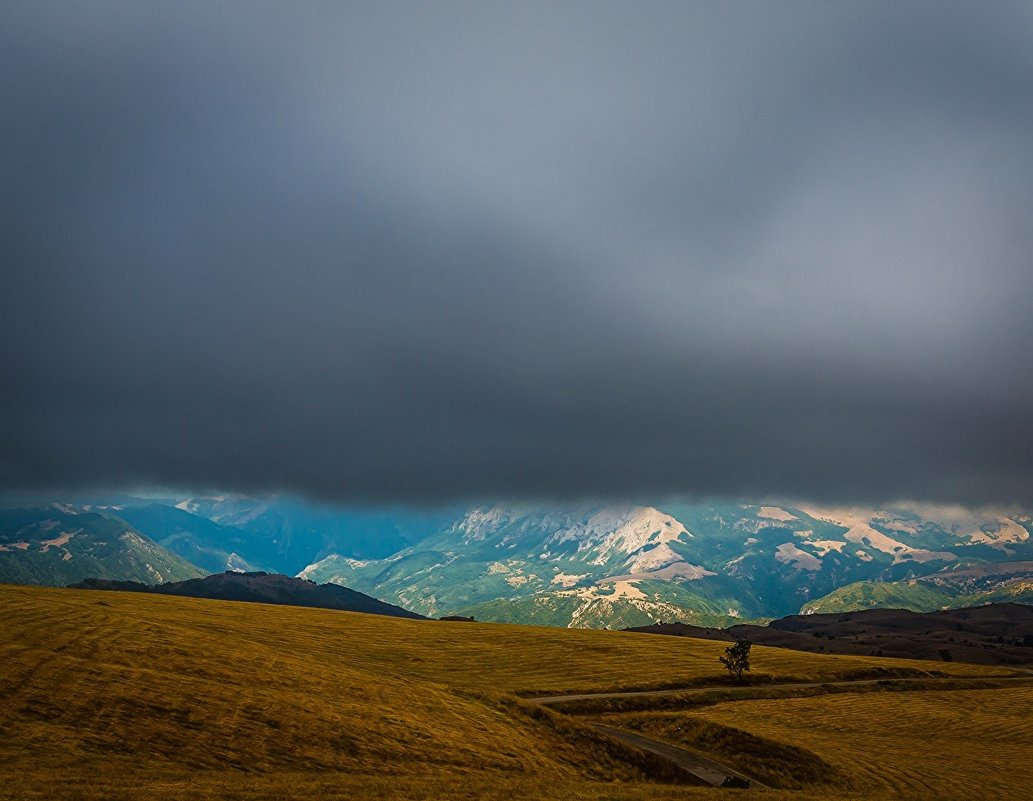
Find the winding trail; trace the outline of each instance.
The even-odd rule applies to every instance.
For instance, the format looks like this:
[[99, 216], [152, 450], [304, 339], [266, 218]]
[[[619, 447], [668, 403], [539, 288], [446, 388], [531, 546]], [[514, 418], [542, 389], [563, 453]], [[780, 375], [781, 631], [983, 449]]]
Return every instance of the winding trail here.
[[729, 767], [688, 749], [651, 738], [639, 733], [603, 724], [592, 723], [593, 728], [617, 740], [641, 750], [649, 752], [667, 760], [683, 770], [714, 786], [721, 786], [730, 776], [745, 781], [750, 788], [770, 789], [755, 779], [747, 776]]
[[688, 696], [705, 694], [713, 691], [747, 693], [766, 690], [818, 688], [832, 686], [857, 686], [874, 685], [885, 682], [902, 683], [934, 682], [948, 685], [947, 690], [950, 684], [961, 685], [984, 681], [1033, 681], [1033, 674], [1022, 676], [920, 677], [896, 678], [888, 677], [871, 679], [744, 685], [717, 685], [676, 689], [618, 692], [573, 694], [554, 696], [528, 697], [523, 700], [539, 704], [550, 705], [574, 701], [642, 697], [667, 696]]
[[[875, 685], [881, 682], [941, 684], [945, 690], [971, 687], [972, 682], [1033, 682], [1033, 675], [1018, 676], [952, 677], [936, 677], [846, 680], [819, 682], [803, 682], [760, 685], [695, 687], [691, 688], [639, 691], [573, 694], [527, 698], [522, 700], [545, 706], [585, 700], [669, 696], [685, 696], [702, 695], [713, 691], [750, 693], [748, 700], [761, 700], [753, 693], [766, 690], [801, 689], [829, 687], [855, 687]], [[730, 777], [746, 782], [749, 788], [772, 789], [755, 779], [733, 768], [687, 748], [652, 738], [640, 733], [601, 723], [590, 723], [594, 729], [620, 742], [661, 757], [684, 771], [713, 786], [722, 786]]]

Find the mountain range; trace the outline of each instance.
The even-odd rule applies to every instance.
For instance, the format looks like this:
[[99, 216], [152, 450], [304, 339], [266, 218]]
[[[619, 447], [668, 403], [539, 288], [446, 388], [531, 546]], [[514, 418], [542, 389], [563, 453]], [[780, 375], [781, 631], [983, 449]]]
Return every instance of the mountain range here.
[[446, 530], [383, 560], [365, 560], [330, 555], [300, 573], [321, 581], [334, 581], [399, 601], [426, 614], [464, 614], [480, 619], [568, 626], [634, 626], [675, 619], [711, 627], [813, 611], [834, 611], [884, 605], [903, 606], [921, 611], [998, 600], [1033, 601], [1033, 571], [1029, 515], [928, 508], [864, 509], [792, 504], [777, 505], [668, 503], [655, 506], [592, 506], [564, 509], [497, 505], [472, 510]]
[[[1033, 521], [1025, 510], [900, 504], [887, 507], [840, 507], [793, 501], [754, 503], [673, 500], [648, 504], [503, 504], [427, 509], [357, 509], [315, 505], [296, 499], [213, 494], [203, 496], [42, 498], [8, 498], [0, 515], [0, 582], [68, 584], [90, 577], [157, 583], [230, 570], [278, 572], [341, 585], [427, 616], [462, 615], [482, 620], [559, 626], [620, 628], [675, 621], [713, 627], [804, 614], [889, 606], [924, 611], [1002, 601], [1033, 603]], [[116, 530], [125, 555], [104, 560], [74, 548], [89, 541], [83, 533], [99, 525]]]

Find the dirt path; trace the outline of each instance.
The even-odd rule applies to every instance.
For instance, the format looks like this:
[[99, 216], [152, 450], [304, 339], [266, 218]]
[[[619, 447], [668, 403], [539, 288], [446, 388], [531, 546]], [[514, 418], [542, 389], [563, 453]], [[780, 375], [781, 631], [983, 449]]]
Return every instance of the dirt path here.
[[687, 772], [714, 786], [720, 786], [731, 776], [748, 783], [748, 787], [768, 789], [767, 786], [729, 767], [687, 749], [664, 742], [656, 740], [638, 733], [603, 724], [592, 723], [593, 728], [617, 740], [644, 751], [650, 752], [667, 760]]
[[531, 697], [523, 699], [533, 703], [548, 705], [574, 701], [603, 699], [702, 694], [715, 691], [747, 692], [777, 689], [803, 689], [830, 686], [859, 686], [872, 685], [888, 681], [895, 683], [937, 682], [946, 684], [979, 681], [1033, 681], [1033, 675], [1025, 676], [942, 677], [885, 678], [838, 681], [806, 682], [754, 685], [720, 685], [661, 690], [574, 694], [554, 696]]

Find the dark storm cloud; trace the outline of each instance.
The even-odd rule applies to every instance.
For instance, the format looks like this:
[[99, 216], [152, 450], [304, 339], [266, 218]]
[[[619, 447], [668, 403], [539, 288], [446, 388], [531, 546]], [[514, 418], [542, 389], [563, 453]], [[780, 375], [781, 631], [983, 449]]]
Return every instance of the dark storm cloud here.
[[0, 403], [0, 481], [12, 486], [163, 484], [294, 491], [342, 499], [682, 492], [1015, 501], [1032, 498], [1033, 327], [1033, 14], [1024, 3], [644, 3], [476, 4], [8, 3], [0, 14], [1, 255], [0, 304], [4, 385]]

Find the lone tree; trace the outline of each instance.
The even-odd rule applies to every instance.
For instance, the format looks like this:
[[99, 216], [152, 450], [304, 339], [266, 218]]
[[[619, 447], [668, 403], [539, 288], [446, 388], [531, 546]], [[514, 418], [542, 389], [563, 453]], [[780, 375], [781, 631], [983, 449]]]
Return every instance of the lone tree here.
[[718, 657], [720, 661], [738, 682], [743, 682], [743, 673], [750, 671], [750, 653], [752, 644], [749, 640], [743, 639], [725, 649], [725, 656]]

